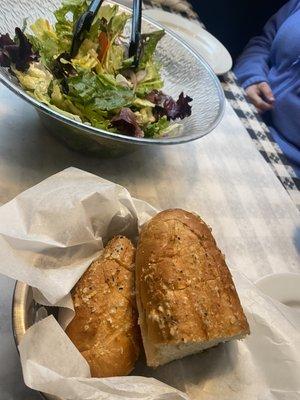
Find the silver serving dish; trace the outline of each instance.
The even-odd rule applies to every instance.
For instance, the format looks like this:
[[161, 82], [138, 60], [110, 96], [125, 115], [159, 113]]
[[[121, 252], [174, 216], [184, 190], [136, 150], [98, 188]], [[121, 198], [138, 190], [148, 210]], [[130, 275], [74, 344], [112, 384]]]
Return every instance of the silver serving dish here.
[[[11, 76], [5, 68], [0, 68], [0, 80], [11, 90], [26, 101], [35, 107], [45, 126], [58, 138], [72, 148], [81, 152], [92, 153], [104, 157], [113, 157], [136, 150], [142, 145], [168, 145], [188, 142], [203, 137], [217, 126], [221, 119], [224, 109], [224, 94], [218, 79], [208, 64], [179, 37], [166, 28], [166, 34], [157, 48], [156, 56], [162, 67], [162, 72], [165, 82], [164, 91], [176, 98], [182, 90], [193, 99], [193, 109], [192, 116], [182, 120], [183, 130], [178, 137], [167, 137], [152, 139], [130, 137], [101, 130], [73, 120], [59, 113], [52, 110], [29, 95], [21, 88], [15, 78]], [[17, 3], [11, 0], [0, 0], [0, 32], [13, 34], [14, 26], [22, 26], [24, 17], [28, 17], [28, 24], [40, 17], [49, 19], [53, 21], [53, 10], [59, 6], [61, 0], [46, 0], [41, 3], [28, 0], [23, 0]], [[143, 17], [143, 31], [147, 32], [162, 27], [148, 17]], [[131, 13], [130, 9], [120, 4], [120, 9]], [[109, 0], [108, 3], [115, 3]]]
[[[18, 346], [27, 329], [40, 319], [41, 310], [44, 315], [47, 313], [48, 315], [52, 314], [57, 317], [57, 308], [53, 307], [45, 307], [38, 304], [33, 300], [32, 288], [26, 284], [22, 282], [17, 281], [15, 287], [13, 296], [12, 309], [12, 322], [13, 332], [15, 340], [16, 346]], [[58, 397], [43, 393], [40, 394], [47, 400], [64, 400], [58, 398]]]

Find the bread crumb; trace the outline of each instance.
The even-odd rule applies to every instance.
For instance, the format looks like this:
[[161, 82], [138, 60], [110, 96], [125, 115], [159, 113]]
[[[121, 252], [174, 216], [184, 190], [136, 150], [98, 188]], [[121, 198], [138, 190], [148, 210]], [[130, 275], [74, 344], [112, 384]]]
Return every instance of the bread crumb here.
[[160, 319], [158, 314], [154, 311], [156, 310], [151, 310], [148, 315], [148, 319], [158, 322], [159, 322]]
[[170, 329], [170, 334], [171, 336], [175, 336], [175, 335], [177, 331], [177, 327], [175, 326], [176, 327], [172, 326]]

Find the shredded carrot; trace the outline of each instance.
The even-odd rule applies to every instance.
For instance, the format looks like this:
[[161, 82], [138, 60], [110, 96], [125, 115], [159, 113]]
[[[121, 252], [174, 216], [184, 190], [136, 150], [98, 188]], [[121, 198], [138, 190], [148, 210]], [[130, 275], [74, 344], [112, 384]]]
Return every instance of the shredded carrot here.
[[99, 41], [99, 45], [98, 58], [100, 62], [103, 62], [106, 56], [108, 50], [109, 44], [108, 38], [106, 33], [104, 32], [100, 32], [98, 39]]

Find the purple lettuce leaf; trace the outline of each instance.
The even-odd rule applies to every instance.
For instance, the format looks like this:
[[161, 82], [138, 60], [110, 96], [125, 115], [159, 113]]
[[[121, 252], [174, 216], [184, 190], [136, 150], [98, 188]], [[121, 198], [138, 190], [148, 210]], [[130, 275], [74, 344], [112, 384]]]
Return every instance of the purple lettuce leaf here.
[[10, 65], [10, 59], [9, 54], [5, 51], [5, 47], [14, 45], [14, 42], [10, 37], [8, 33], [1, 35], [0, 36], [0, 65], [4, 67], [9, 67]]
[[62, 60], [70, 61], [71, 57], [69, 53], [65, 52], [59, 55], [53, 62], [51, 66], [51, 70], [55, 78], [60, 79], [61, 86], [64, 93], [67, 94], [69, 91], [67, 80], [69, 77], [73, 77], [77, 75], [77, 71], [74, 68], [70, 62], [64, 63], [66, 62], [62, 62]]
[[13, 41], [8, 34], [0, 35], [0, 65], [4, 67], [10, 67], [12, 63], [15, 65], [16, 69], [23, 72], [27, 70], [31, 61], [37, 61], [39, 57], [38, 53], [33, 51], [32, 46], [26, 36], [18, 26], [15, 30], [16, 37]]
[[0, 49], [2, 49], [5, 47], [3, 46], [14, 45], [14, 42], [10, 37], [8, 33], [5, 34], [1, 35], [0, 36]]
[[162, 91], [155, 90], [147, 95], [147, 99], [155, 105], [154, 112], [157, 118], [162, 118], [160, 117], [166, 116], [168, 120], [175, 120], [179, 118], [182, 119], [191, 115], [191, 111], [192, 107], [189, 103], [192, 101], [192, 98], [188, 96], [184, 96], [184, 93], [182, 92], [176, 102], [171, 96], [170, 96], [163, 93]]
[[118, 131], [129, 136], [139, 137], [143, 137], [144, 133], [138, 124], [136, 118], [135, 114], [133, 113], [131, 109], [125, 107], [123, 108], [122, 108], [119, 114], [112, 118], [111, 123], [112, 126], [118, 129]]

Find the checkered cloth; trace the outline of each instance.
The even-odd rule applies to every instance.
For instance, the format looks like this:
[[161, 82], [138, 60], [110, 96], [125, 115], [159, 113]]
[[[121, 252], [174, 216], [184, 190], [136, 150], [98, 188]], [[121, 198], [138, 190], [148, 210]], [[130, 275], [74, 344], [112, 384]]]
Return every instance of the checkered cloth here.
[[225, 95], [231, 104], [234, 110], [244, 125], [247, 131], [261, 154], [270, 166], [284, 187], [287, 191], [299, 210], [300, 210], [300, 180], [296, 175], [282, 151], [272, 137], [269, 130], [252, 104], [248, 102], [244, 95], [244, 90], [237, 84], [234, 73], [230, 72], [222, 76], [221, 80]]
[[[229, 72], [220, 78], [224, 91], [226, 97], [248, 132], [256, 147], [274, 172], [300, 211], [300, 179], [296, 175], [285, 156], [277, 144], [273, 139], [268, 128], [262, 120], [254, 106], [247, 101], [243, 89], [238, 85], [233, 73]], [[144, 0], [144, 4], [145, 8], [152, 8], [154, 7], [161, 8], [166, 11], [178, 13], [184, 17], [198, 21], [203, 26], [199, 20], [197, 15], [193, 10], [191, 5], [186, 0]]]

